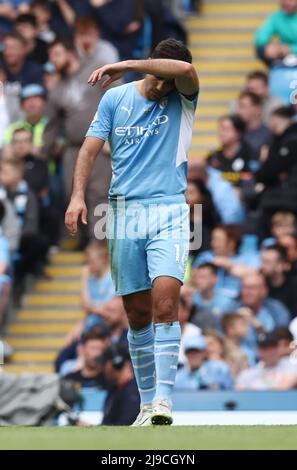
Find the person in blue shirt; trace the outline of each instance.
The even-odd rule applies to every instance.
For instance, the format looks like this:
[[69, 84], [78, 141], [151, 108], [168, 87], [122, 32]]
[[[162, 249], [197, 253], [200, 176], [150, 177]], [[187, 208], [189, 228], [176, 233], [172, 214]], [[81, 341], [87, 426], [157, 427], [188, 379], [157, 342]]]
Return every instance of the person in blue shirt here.
[[193, 264], [194, 268], [206, 263], [211, 263], [217, 266], [218, 270], [218, 275], [217, 288], [227, 296], [232, 299], [236, 299], [240, 292], [241, 278], [251, 270], [257, 269], [260, 265], [260, 257], [258, 252], [240, 252], [240, 248], [242, 241], [241, 232], [239, 226], [232, 224], [226, 225], [219, 225], [213, 230], [211, 240], [211, 250], [205, 251], [198, 255]]
[[278, 301], [268, 297], [268, 289], [266, 280], [264, 274], [260, 272], [255, 272], [246, 275], [243, 279], [240, 300], [237, 306], [237, 311], [247, 319], [249, 323], [249, 329], [246, 341], [249, 347], [254, 349], [256, 346], [259, 334], [270, 332], [278, 327], [287, 327], [290, 322], [291, 316], [285, 305]]
[[189, 249], [189, 209], [185, 201], [187, 162], [187, 153], [191, 144], [192, 131], [199, 88], [197, 72], [192, 64], [192, 55], [182, 42], [170, 38], [159, 43], [148, 60], [126, 61], [104, 66], [91, 74], [89, 82], [93, 86], [105, 75], [110, 76], [103, 82], [103, 88], [108, 86], [128, 72], [145, 74], [144, 79], [108, 90], [101, 101], [77, 160], [74, 176], [73, 192], [65, 218], [66, 226], [71, 234], [76, 234], [78, 217], [86, 224], [87, 209], [84, 200], [85, 187], [96, 156], [107, 140], [111, 146], [113, 175], [109, 192], [108, 234], [112, 273], [117, 295], [122, 295], [129, 322], [128, 336], [130, 352], [141, 399], [141, 411], [134, 425], [172, 424], [172, 412], [171, 395], [174, 384], [178, 361], [181, 333], [178, 317], [178, 307], [180, 288], [183, 282]]
[[234, 304], [233, 299], [227, 296], [217, 287], [218, 275], [218, 269], [213, 263], [205, 263], [195, 268], [192, 269], [192, 279], [196, 289], [193, 296], [193, 307], [195, 308], [195, 312], [191, 318], [192, 322], [204, 330], [206, 328], [213, 328], [220, 329], [220, 319], [224, 313], [232, 311]]
[[177, 390], [217, 389], [231, 389], [233, 386], [233, 380], [230, 368], [223, 360], [217, 360], [207, 359], [207, 352], [206, 354], [207, 345], [205, 337], [201, 336], [196, 338], [192, 338], [185, 346], [185, 352], [188, 362], [188, 364], [177, 372], [175, 388]]
[[87, 263], [83, 270], [82, 281], [82, 303], [87, 315], [85, 326], [86, 328], [90, 328], [94, 322], [96, 325], [100, 319], [103, 323], [105, 321], [101, 314], [102, 314], [101, 308], [103, 304], [111, 300], [115, 295], [114, 287], [109, 268], [108, 250], [106, 245], [104, 245], [103, 243], [93, 242], [89, 245], [86, 251]]

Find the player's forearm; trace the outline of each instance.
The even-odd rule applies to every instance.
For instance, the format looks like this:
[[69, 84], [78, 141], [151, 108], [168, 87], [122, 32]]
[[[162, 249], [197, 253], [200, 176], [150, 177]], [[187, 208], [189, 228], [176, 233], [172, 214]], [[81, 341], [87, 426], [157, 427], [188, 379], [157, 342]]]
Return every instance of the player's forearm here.
[[169, 59], [149, 59], [147, 60], [130, 60], [126, 61], [126, 67], [127, 71], [131, 71], [146, 74], [150, 74], [164, 78], [172, 78], [173, 79], [181, 77], [185, 77], [190, 78], [194, 71], [193, 65], [187, 62], [177, 60]]
[[96, 153], [92, 153], [83, 147], [82, 147], [79, 154], [75, 167], [73, 179], [73, 184], [72, 197], [79, 197], [84, 198], [86, 188], [87, 184], [94, 162], [96, 158]]

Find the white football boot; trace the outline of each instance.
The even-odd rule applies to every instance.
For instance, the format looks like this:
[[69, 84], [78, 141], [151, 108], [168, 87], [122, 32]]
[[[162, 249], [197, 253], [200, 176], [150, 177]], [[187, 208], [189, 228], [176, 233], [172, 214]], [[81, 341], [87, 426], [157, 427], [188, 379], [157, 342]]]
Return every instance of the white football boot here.
[[140, 412], [137, 417], [133, 424], [131, 425], [132, 427], [137, 426], [151, 426], [152, 424], [151, 420], [152, 412], [152, 405], [144, 405], [140, 408]]
[[153, 404], [152, 414], [151, 417], [151, 421], [153, 425], [171, 425], [173, 422], [172, 410], [172, 406], [170, 402], [168, 400], [164, 399], [159, 399], [161, 400], [156, 400]]

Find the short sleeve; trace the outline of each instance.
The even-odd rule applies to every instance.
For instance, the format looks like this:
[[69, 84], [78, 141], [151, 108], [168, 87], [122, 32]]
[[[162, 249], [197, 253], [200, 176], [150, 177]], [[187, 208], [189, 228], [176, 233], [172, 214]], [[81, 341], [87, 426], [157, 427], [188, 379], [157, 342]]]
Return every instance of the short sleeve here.
[[85, 137], [96, 137], [103, 140], [108, 140], [112, 127], [112, 101], [109, 91], [103, 97], [100, 102], [96, 113], [87, 133]]

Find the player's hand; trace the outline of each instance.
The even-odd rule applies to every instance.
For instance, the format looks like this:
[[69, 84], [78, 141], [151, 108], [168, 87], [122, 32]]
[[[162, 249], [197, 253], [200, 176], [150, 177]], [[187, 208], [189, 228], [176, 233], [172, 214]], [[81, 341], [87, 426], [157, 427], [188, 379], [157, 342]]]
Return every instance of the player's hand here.
[[118, 63], [106, 65], [94, 71], [91, 75], [88, 80], [88, 83], [92, 85], [93, 86], [99, 81], [100, 81], [103, 76], [108, 75], [110, 76], [103, 82], [102, 87], [102, 88], [106, 88], [112, 83], [122, 78], [122, 77], [126, 70], [125, 63], [126, 62], [118, 62]]
[[77, 227], [79, 216], [83, 224], [87, 224], [87, 208], [84, 199], [79, 197], [72, 197], [69, 205], [65, 215], [65, 224], [68, 231], [69, 231], [70, 235], [74, 236], [77, 232]]

